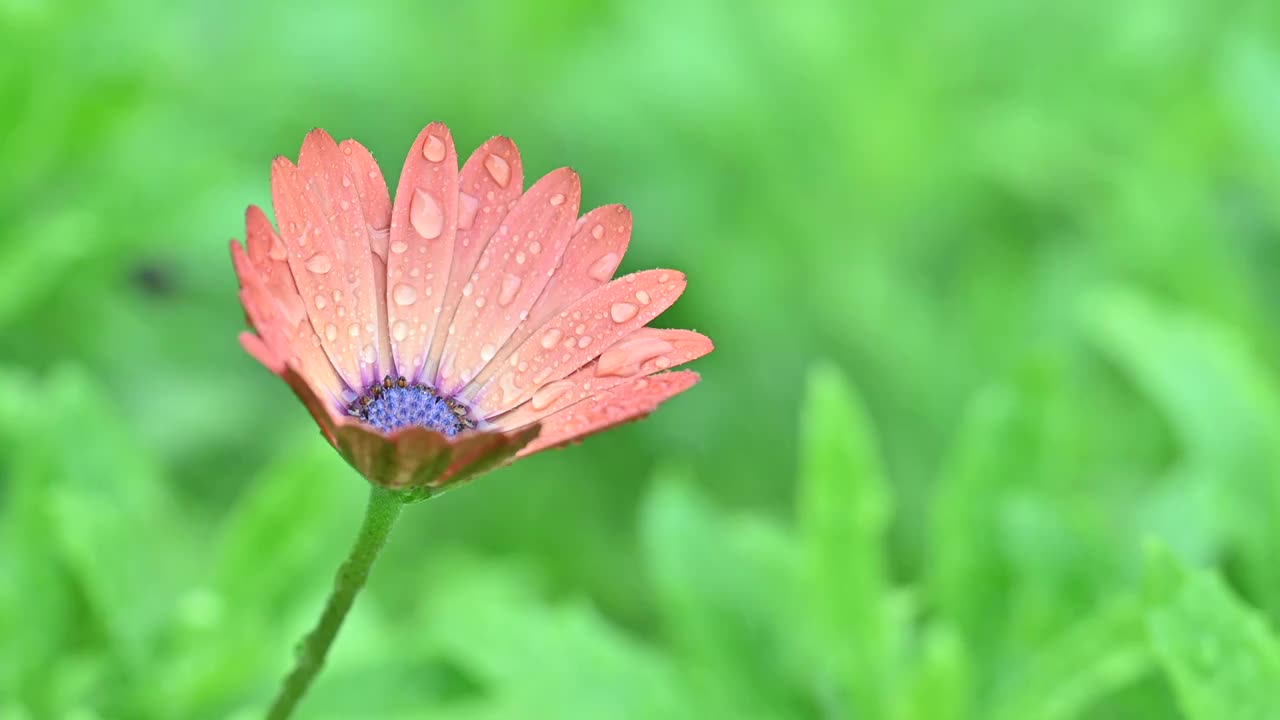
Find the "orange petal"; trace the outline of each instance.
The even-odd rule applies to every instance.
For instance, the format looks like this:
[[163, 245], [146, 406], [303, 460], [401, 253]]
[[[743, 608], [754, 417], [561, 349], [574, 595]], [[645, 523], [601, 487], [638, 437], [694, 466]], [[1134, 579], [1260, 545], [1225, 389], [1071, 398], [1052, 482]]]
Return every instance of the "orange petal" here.
[[393, 341], [392, 352], [398, 374], [415, 381], [421, 377], [430, 344], [440, 316], [453, 255], [458, 211], [458, 164], [453, 138], [444, 123], [432, 123], [421, 132], [410, 150], [401, 175], [393, 207], [389, 249], [387, 291], [388, 322]]
[[429, 353], [425, 376], [433, 386], [437, 385], [437, 374], [449, 327], [461, 300], [463, 288], [473, 273], [481, 255], [502, 221], [521, 196], [523, 189], [523, 166], [517, 147], [510, 139], [499, 136], [489, 140], [471, 155], [460, 173], [459, 217], [449, 284]]
[[565, 445], [623, 423], [640, 419], [652, 412], [664, 401], [688, 389], [699, 381], [697, 372], [685, 370], [639, 378], [598, 394], [589, 401], [576, 404], [541, 419], [542, 431], [540, 436], [518, 453], [516, 457], [522, 457], [548, 449]]
[[[374, 286], [374, 295], [380, 307], [384, 306], [386, 301], [387, 261], [392, 206], [385, 180], [378, 165], [367, 149], [353, 139], [341, 141], [339, 147], [345, 157], [348, 170], [355, 181], [369, 245]], [[392, 368], [390, 335], [386, 311], [382, 309], [378, 313], [378, 365], [388, 374]]]
[[469, 398], [480, 417], [492, 417], [530, 399], [537, 390], [574, 372], [629, 333], [645, 325], [673, 303], [684, 290], [686, 283], [683, 273], [670, 270], [652, 270], [626, 276], [601, 287], [559, 312], [516, 349], [500, 371]]
[[616, 343], [594, 360], [563, 379], [543, 386], [525, 403], [491, 420], [494, 426], [505, 429], [519, 428], [579, 402], [589, 401], [596, 394], [635, 379], [687, 363], [710, 352], [715, 347], [710, 339], [694, 331], [678, 329], [660, 329], [644, 327], [636, 330]]
[[452, 320], [437, 375], [437, 388], [443, 393], [454, 394], [476, 376], [497, 354], [515, 330], [525, 319], [559, 263], [571, 236], [581, 198], [581, 185], [577, 174], [568, 168], [561, 168], [542, 178], [522, 196], [501, 224], [483, 252], [474, 272], [463, 287], [462, 297]]
[[543, 326], [555, 313], [609, 281], [620, 262], [630, 238], [631, 226], [631, 213], [622, 205], [611, 205], [592, 210], [580, 219], [558, 267], [528, 313], [528, 318], [517, 327], [497, 355], [473, 381], [478, 384], [486, 382], [501, 369], [511, 354], [534, 332]]

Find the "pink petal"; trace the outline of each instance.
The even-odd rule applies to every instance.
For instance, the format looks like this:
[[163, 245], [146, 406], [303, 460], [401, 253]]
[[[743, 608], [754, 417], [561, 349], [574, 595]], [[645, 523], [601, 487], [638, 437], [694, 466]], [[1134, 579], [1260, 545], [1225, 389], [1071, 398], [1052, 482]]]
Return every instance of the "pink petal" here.
[[[391, 369], [389, 361], [384, 364], [379, 360], [391, 357], [389, 340], [381, 320], [386, 315], [382, 305], [385, 295], [377, 294], [370, 228], [362, 207], [362, 201], [348, 157], [325, 131], [317, 129], [308, 134], [300, 152], [298, 179], [304, 182], [320, 213], [316, 221], [327, 223], [336, 250], [335, 265], [326, 276], [343, 295], [335, 301], [317, 296], [312, 301], [315, 305], [336, 306], [338, 331], [354, 350], [359, 364], [361, 388], [380, 380]], [[314, 268], [310, 260], [306, 268]]]
[[449, 284], [430, 350], [426, 374], [432, 385], [436, 385], [436, 378], [449, 327], [461, 300], [463, 288], [470, 278], [483, 251], [503, 220], [523, 193], [523, 167], [517, 147], [510, 139], [500, 136], [491, 139], [471, 155], [460, 173], [459, 217]]
[[[253, 353], [272, 372], [280, 374], [280, 369], [286, 361], [294, 363], [313, 385], [320, 389], [333, 405], [341, 405], [348, 388], [331, 365], [309, 323], [285, 261], [272, 259], [268, 254], [260, 254], [261, 265], [255, 265], [240, 244], [232, 240], [231, 251], [234, 265], [241, 283], [240, 297], [250, 323], [257, 331], [273, 362], [267, 363], [265, 354]], [[272, 240], [263, 238], [263, 227], [275, 237], [259, 208], [250, 208], [247, 223], [250, 248], [259, 248]]]
[[684, 290], [686, 283], [683, 273], [671, 270], [652, 270], [626, 276], [601, 287], [567, 307], [537, 330], [511, 354], [503, 370], [467, 398], [480, 417], [492, 417], [530, 399], [537, 390], [574, 372], [629, 333], [645, 325], [673, 303]]
[[483, 252], [474, 272], [462, 289], [462, 297], [451, 323], [437, 376], [437, 389], [452, 395], [478, 374], [495, 356], [523, 320], [543, 290], [560, 260], [569, 241], [576, 218], [581, 194], [580, 179], [571, 169], [561, 168], [542, 178], [522, 196], [501, 224]]
[[541, 419], [542, 434], [518, 453], [516, 457], [522, 457], [548, 449], [565, 445], [623, 423], [640, 419], [652, 412], [664, 401], [688, 389], [698, 382], [700, 376], [695, 372], [686, 370], [659, 374], [632, 380], [623, 385], [599, 393], [589, 401], [576, 404]]
[[[316, 182], [300, 173], [286, 158], [277, 157], [272, 168], [273, 203], [288, 253], [288, 262], [312, 325], [326, 354], [347, 385], [353, 389], [363, 388], [359, 359], [361, 334], [367, 330], [361, 323], [347, 316], [346, 299], [350, 292], [345, 263], [345, 247], [322, 207]], [[313, 142], [314, 132], [307, 139]]]
[[390, 334], [385, 310], [388, 248], [392, 206], [385, 180], [379, 167], [367, 149], [353, 139], [347, 139], [338, 144], [345, 157], [348, 170], [355, 181], [371, 252], [372, 273], [375, 287], [374, 296], [382, 308], [378, 315], [378, 365], [387, 373], [392, 368]]
[[432, 123], [422, 131], [410, 150], [401, 175], [393, 207], [389, 251], [387, 305], [395, 364], [399, 374], [413, 380], [421, 378], [434, 330], [439, 321], [454, 248], [458, 208], [458, 164], [453, 138], [444, 123]]
[[496, 427], [504, 429], [519, 428], [582, 401], [589, 401], [593, 395], [638, 378], [689, 362], [710, 352], [714, 347], [710, 339], [694, 331], [678, 329], [660, 329], [644, 327], [634, 331], [613, 345], [598, 357], [564, 379], [543, 386], [525, 403], [491, 420]]
[[630, 212], [623, 205], [610, 205], [595, 209], [580, 218], [559, 266], [529, 312], [528, 320], [520, 324], [494, 360], [473, 381], [482, 384], [499, 371], [512, 352], [535, 331], [543, 326], [555, 313], [609, 281], [625, 253], [631, 234], [632, 220]]

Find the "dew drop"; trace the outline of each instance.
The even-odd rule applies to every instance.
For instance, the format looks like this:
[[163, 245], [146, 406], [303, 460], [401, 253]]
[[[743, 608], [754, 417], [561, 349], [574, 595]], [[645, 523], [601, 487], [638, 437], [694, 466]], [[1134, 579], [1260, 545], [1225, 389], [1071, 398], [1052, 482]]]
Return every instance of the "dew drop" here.
[[326, 337], [329, 341], [333, 341], [337, 339], [338, 333], [338, 329], [335, 324], [330, 323], [326, 326], [325, 331]]
[[484, 362], [488, 362], [492, 360], [496, 354], [496, 347], [492, 344], [484, 344], [480, 351], [480, 357]]
[[562, 334], [560, 330], [555, 328], [552, 328], [543, 335], [540, 341], [540, 343], [544, 349], [550, 349], [554, 347], [559, 340]]
[[527, 258], [526, 254], [522, 251], [517, 251], [515, 258], [518, 265], [522, 265], [526, 262]]
[[476, 298], [475, 304], [477, 308], [482, 308], [486, 305], [486, 300], [483, 296]]
[[373, 345], [365, 345], [362, 350], [361, 356], [363, 361], [368, 364], [373, 364], [377, 358], [377, 351]]
[[358, 337], [360, 334], [360, 327], [358, 323], [351, 323], [348, 328], [348, 332], [349, 336], [354, 337]]
[[473, 224], [479, 208], [479, 199], [466, 193], [460, 193], [459, 198], [459, 214], [457, 228], [464, 230], [470, 228]]
[[642, 365], [649, 360], [673, 351], [675, 347], [663, 339], [651, 337], [635, 337], [617, 343], [601, 354], [597, 361], [595, 375], [600, 376], [628, 376], [640, 372]]
[[446, 152], [446, 147], [444, 142], [438, 137], [434, 135], [429, 135], [423, 146], [423, 155], [425, 159], [431, 162], [440, 162], [445, 158]]
[[491, 154], [484, 162], [485, 167], [492, 179], [501, 187], [506, 188], [510, 180], [510, 167], [506, 160], [496, 155]]
[[305, 262], [305, 266], [311, 273], [322, 274], [329, 272], [332, 267], [332, 261], [327, 255], [321, 253], [314, 255]]
[[548, 365], [543, 368], [532, 380], [534, 384], [540, 384], [546, 381], [550, 376], [553, 371], [552, 367]]
[[326, 306], [329, 300], [322, 294], [317, 294], [314, 299], [314, 304], [317, 310], [323, 310]]
[[529, 244], [529, 252], [535, 255], [539, 254], [542, 248], [541, 244], [537, 241], [534, 241]]
[[647, 305], [651, 300], [650, 296], [647, 292], [643, 290], [638, 290], [635, 294], [636, 299], [643, 305]]
[[344, 175], [342, 179], [342, 185], [345, 187], [352, 187], [352, 181], [349, 176]]
[[395, 286], [392, 293], [393, 300], [398, 304], [404, 306], [412, 305], [417, 300], [417, 292], [415, 288], [410, 285], [401, 283]]
[[634, 304], [622, 302], [618, 302], [613, 304], [610, 310], [610, 315], [613, 320], [619, 324], [633, 318], [639, 309]]
[[565, 201], [565, 196], [560, 193], [556, 193], [550, 197], [549, 203], [553, 206], [557, 206], [562, 205]]
[[658, 275], [657, 280], [660, 283], [666, 283], [669, 279], [669, 273], [663, 272]]
[[443, 230], [444, 216], [438, 203], [432, 195], [421, 189], [416, 189], [410, 207], [410, 221], [417, 233], [427, 239], [433, 239], [439, 236]]
[[409, 327], [406, 322], [401, 320], [394, 323], [392, 327], [392, 337], [397, 341], [403, 341], [408, 335], [409, 331]]
[[473, 294], [474, 290], [474, 286], [472, 282], [467, 282], [463, 288], [462, 293], [465, 297], [469, 297]]
[[560, 380], [544, 386], [538, 389], [533, 395], [530, 402], [532, 408], [539, 411], [544, 410], [567, 392], [573, 386], [573, 382], [568, 380]]
[[499, 305], [504, 307], [510, 304], [515, 297], [521, 285], [522, 281], [519, 276], [512, 274], [506, 274], [503, 280], [498, 299]]
[[598, 223], [591, 231], [592, 236], [597, 240], [599, 240], [603, 237], [604, 233], [604, 226]]
[[620, 258], [617, 253], [610, 252], [604, 255], [592, 264], [588, 271], [588, 275], [595, 280], [602, 282], [606, 282], [612, 278], [613, 274], [617, 268]]
[[577, 345], [579, 349], [584, 349], [589, 346], [592, 340], [592, 337], [588, 335], [582, 337], [578, 340]]

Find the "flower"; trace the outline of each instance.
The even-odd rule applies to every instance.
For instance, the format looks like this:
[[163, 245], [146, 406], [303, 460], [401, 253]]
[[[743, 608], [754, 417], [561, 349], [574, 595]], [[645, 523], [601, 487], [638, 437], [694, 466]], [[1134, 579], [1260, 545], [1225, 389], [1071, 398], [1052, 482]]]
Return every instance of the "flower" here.
[[279, 233], [256, 205], [247, 208], [246, 248], [233, 239], [231, 249], [246, 315], [255, 332], [240, 337], [247, 352], [286, 381], [313, 416], [327, 439], [355, 469], [378, 486], [436, 490], [514, 459], [567, 444], [624, 422], [641, 418], [700, 379], [693, 371], [658, 372], [705, 355], [714, 346], [697, 332], [645, 327], [684, 292], [684, 274], [660, 268], [612, 279], [630, 239], [632, 218], [623, 205], [604, 206], [579, 217], [580, 177], [570, 168], [556, 169], [524, 191], [521, 159], [513, 141], [498, 136], [483, 144], [459, 170], [453, 139], [444, 123], [432, 123], [419, 134], [404, 164], [394, 202], [372, 154], [353, 139], [339, 143], [319, 128], [305, 138], [297, 165], [281, 156], [272, 164], [272, 193]]

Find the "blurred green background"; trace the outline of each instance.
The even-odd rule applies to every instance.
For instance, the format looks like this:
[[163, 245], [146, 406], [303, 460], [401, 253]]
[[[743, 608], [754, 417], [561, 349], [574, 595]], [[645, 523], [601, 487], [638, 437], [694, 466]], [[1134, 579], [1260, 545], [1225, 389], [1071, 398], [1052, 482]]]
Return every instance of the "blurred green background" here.
[[568, 163], [583, 175], [586, 207], [625, 201], [637, 224], [625, 271], [668, 265], [689, 273], [688, 294], [655, 324], [706, 331], [719, 349], [695, 365], [705, 381], [647, 421], [515, 465], [406, 513], [300, 718], [1280, 718], [1280, 87], [1280, 5], [1212, 0], [885, 2], [396, 2], [327, 7], [316, 3], [0, 0], [0, 718], [258, 718], [355, 533], [366, 487], [326, 444], [284, 385], [239, 350], [243, 320], [227, 250], [249, 202], [269, 206], [269, 163], [317, 126], [367, 144], [393, 179], [414, 136], [430, 120], [448, 121], [463, 154], [497, 133], [520, 143], [529, 179]]

